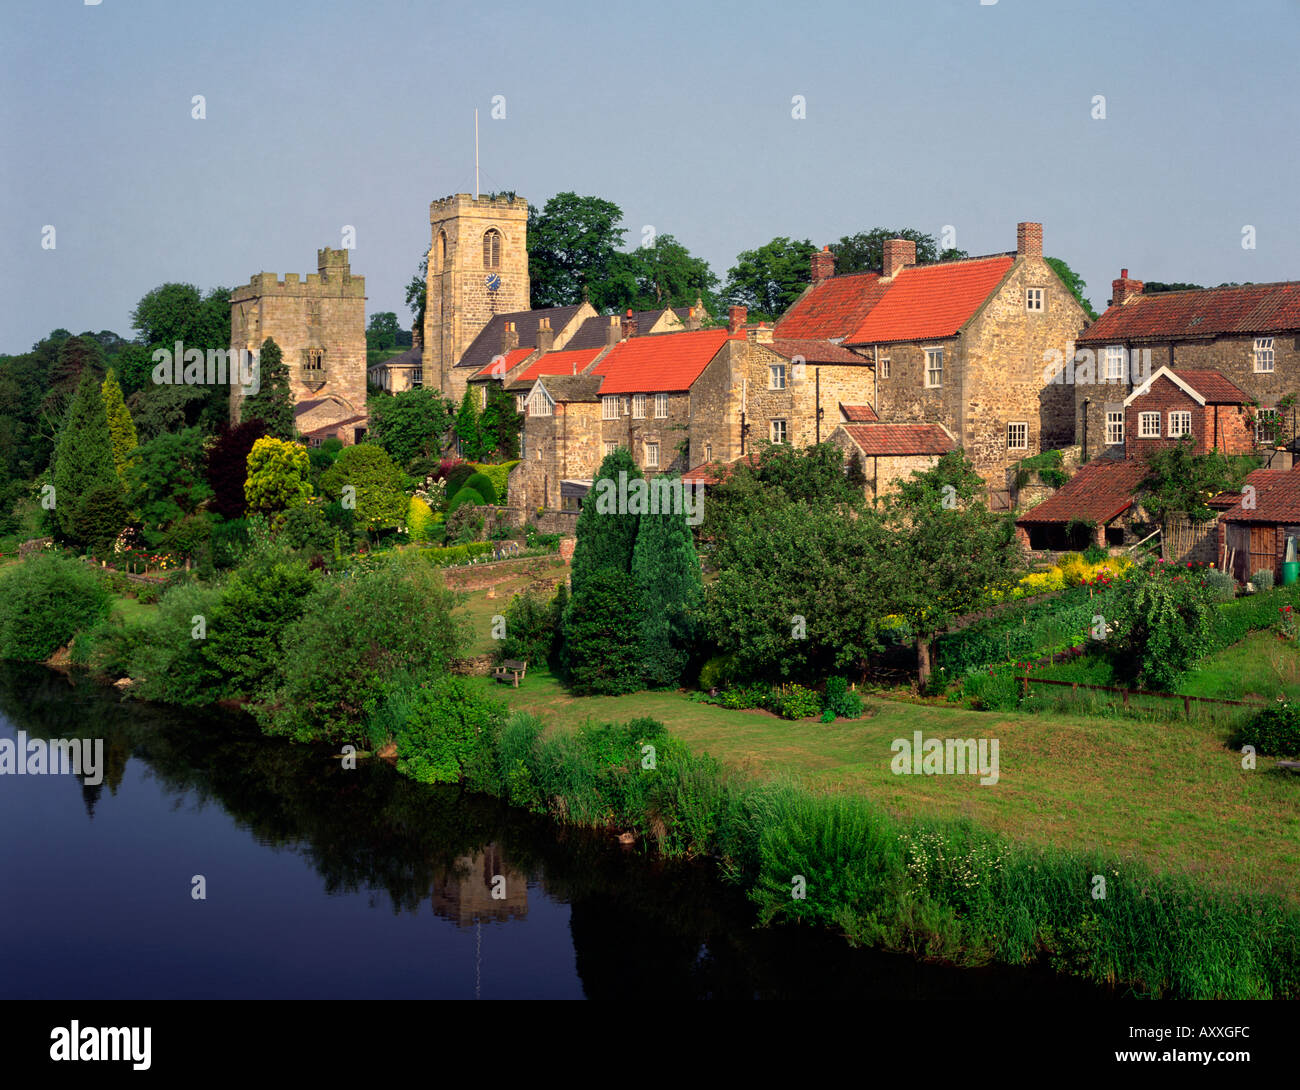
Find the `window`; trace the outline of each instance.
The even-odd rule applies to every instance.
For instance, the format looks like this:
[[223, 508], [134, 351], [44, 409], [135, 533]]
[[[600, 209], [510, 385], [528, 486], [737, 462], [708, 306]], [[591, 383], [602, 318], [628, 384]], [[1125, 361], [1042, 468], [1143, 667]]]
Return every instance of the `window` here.
[[705, 446], [704, 461], [707, 463], [712, 461], [712, 448], [711, 443], [706, 443]]
[[769, 388], [775, 390], [781, 390], [785, 388], [786, 384], [786, 370], [784, 364], [774, 364], [769, 367]]
[[1270, 442], [1275, 439], [1277, 432], [1277, 424], [1278, 410], [1274, 408], [1261, 408], [1256, 411], [1255, 430], [1256, 442], [1265, 443]]
[[480, 409], [486, 409], [488, 402], [488, 386], [485, 384], [480, 387]]
[[525, 408], [526, 395], [522, 394], [516, 394], [516, 411], [521, 413], [524, 412]]
[[1139, 416], [1139, 438], [1160, 438], [1160, 412], [1141, 412]]
[[308, 370], [319, 370], [323, 368], [323, 349], [317, 348], [313, 348], [307, 350], [307, 359], [306, 366]]
[[886, 379], [890, 378], [891, 363], [890, 359], [886, 357], [879, 360], [879, 373], [881, 378]]
[[1274, 338], [1270, 337], [1255, 338], [1254, 345], [1254, 372], [1269, 373], [1274, 372]]
[[1124, 409], [1106, 410], [1106, 444], [1111, 445], [1119, 445], [1124, 443]]
[[786, 420], [773, 420], [771, 423], [771, 442], [774, 444], [783, 444], [786, 442], [787, 430]]
[[619, 416], [619, 397], [616, 395], [607, 395], [602, 397], [602, 420], [616, 420]]
[[634, 394], [632, 400], [632, 416], [636, 419], [645, 419], [646, 394]]
[[440, 231], [435, 249], [435, 270], [441, 270], [445, 264], [447, 251], [447, 238], [444, 231]]
[[668, 417], [668, 393], [657, 393], [655, 396], [655, 417], [658, 419], [664, 419]]
[[659, 443], [645, 443], [645, 464], [647, 468], [658, 468], [659, 464]]
[[1185, 435], [1190, 435], [1192, 430], [1191, 411], [1169, 411], [1168, 438], [1179, 438]]
[[488, 230], [483, 237], [483, 268], [488, 269], [497, 269], [500, 265], [502, 235], [494, 228]]
[[1012, 450], [1026, 450], [1028, 446], [1028, 422], [1009, 422], [1008, 427], [1008, 448]]
[[929, 388], [937, 388], [942, 386], [943, 362], [943, 348], [927, 349], [925, 353], [926, 359], [925, 386]]
[[617, 441], [605, 441], [603, 445], [603, 455], [606, 457], [613, 453], [618, 449], [619, 445]]
[[552, 415], [552, 408], [553, 404], [543, 389], [538, 389], [532, 396], [532, 401], [530, 415], [540, 417], [548, 417]]
[[1125, 348], [1121, 345], [1111, 345], [1106, 348], [1106, 382], [1123, 381], [1125, 376]]
[[423, 381], [423, 372], [422, 367], [417, 367], [412, 370], [411, 382], [413, 387], [422, 387]]
[[1045, 289], [1038, 287], [1031, 287], [1026, 289], [1026, 310], [1031, 311], [1040, 312], [1044, 310], [1045, 296]]

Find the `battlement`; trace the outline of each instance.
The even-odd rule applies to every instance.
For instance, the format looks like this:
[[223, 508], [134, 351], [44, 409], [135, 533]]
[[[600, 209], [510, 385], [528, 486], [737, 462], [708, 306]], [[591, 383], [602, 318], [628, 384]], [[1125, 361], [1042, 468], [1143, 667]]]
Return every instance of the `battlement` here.
[[491, 197], [485, 196], [476, 198], [468, 194], [456, 194], [431, 202], [430, 210], [431, 222], [445, 218], [450, 214], [462, 214], [471, 209], [496, 214], [506, 211], [527, 215], [528, 203], [525, 198]]
[[304, 274], [288, 273], [280, 280], [275, 272], [262, 272], [252, 275], [248, 284], [233, 289], [230, 297], [232, 302], [243, 302], [259, 297], [279, 296], [290, 297], [303, 297], [316, 294], [322, 297], [365, 298], [365, 277], [350, 274], [346, 261], [341, 264], [331, 264], [325, 272]]

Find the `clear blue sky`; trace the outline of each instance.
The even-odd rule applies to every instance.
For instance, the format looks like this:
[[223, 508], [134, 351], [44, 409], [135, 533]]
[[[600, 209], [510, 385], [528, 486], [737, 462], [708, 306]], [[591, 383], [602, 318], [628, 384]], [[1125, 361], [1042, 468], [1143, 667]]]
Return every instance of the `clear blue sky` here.
[[[562, 3], [285, 0], [0, 0], [0, 291], [0, 351], [23, 351], [54, 327], [132, 334], [128, 312], [144, 292], [169, 280], [235, 287], [256, 271], [313, 272], [317, 247], [339, 244], [344, 224], [357, 228], [353, 269], [367, 277], [368, 311], [393, 310], [409, 325], [402, 289], [429, 243], [428, 202], [473, 187], [473, 109], [480, 108], [482, 189], [512, 189], [537, 204], [563, 189], [608, 198], [623, 207], [630, 244], [646, 223], [673, 234], [724, 277], [736, 254], [782, 234], [822, 244], [873, 226], [957, 229], [957, 246], [974, 254], [1014, 248], [1017, 220], [1043, 221], [1046, 253], [1064, 258], [1086, 279], [1091, 300], [1101, 308], [1121, 265], [1141, 279], [1209, 282], [1300, 278], [1297, 60], [1300, 5], [1296, 1], [914, 0], [829, 3]], [[505, 95], [507, 118], [490, 120], [492, 96]], [[191, 119], [191, 97], [206, 96], [206, 120]], [[793, 95], [806, 96], [807, 119], [791, 119]], [[41, 249], [43, 225], [56, 226], [57, 249]], [[1243, 225], [1256, 227], [1257, 249], [1241, 248]], [[1106, 96], [1106, 120], [1091, 118], [1097, 94]]]

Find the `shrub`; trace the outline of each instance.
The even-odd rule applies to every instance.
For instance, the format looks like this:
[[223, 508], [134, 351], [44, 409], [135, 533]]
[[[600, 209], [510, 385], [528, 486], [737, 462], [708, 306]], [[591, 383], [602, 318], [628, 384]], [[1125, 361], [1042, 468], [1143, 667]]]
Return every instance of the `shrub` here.
[[1251, 581], [1258, 592], [1268, 592], [1274, 589], [1274, 575], [1272, 571], [1267, 569], [1263, 569], [1251, 575]]
[[24, 661], [43, 661], [70, 642], [78, 631], [90, 628], [108, 616], [112, 596], [98, 573], [79, 561], [56, 555], [37, 555], [24, 561], [20, 567], [6, 575], [0, 600], [0, 658]]
[[446, 482], [446, 497], [449, 502], [457, 493], [468, 479], [476, 474], [474, 466], [467, 462], [457, 462], [446, 471], [444, 478]]
[[1300, 706], [1288, 703], [1278, 703], [1262, 709], [1248, 720], [1232, 737], [1231, 746], [1238, 749], [1245, 745], [1253, 745], [1259, 754], [1277, 757], [1300, 758]]
[[407, 516], [407, 526], [410, 542], [427, 542], [430, 538], [430, 531], [433, 525], [433, 514], [428, 503], [416, 495], [410, 499]]
[[1085, 562], [1091, 565], [1097, 565], [1109, 559], [1109, 554], [1106, 549], [1092, 542], [1082, 553], [1082, 557]]
[[335, 540], [336, 532], [327, 519], [324, 504], [319, 498], [313, 498], [304, 504], [290, 508], [284, 515], [281, 532], [286, 543], [293, 548], [321, 554], [332, 552]]
[[505, 709], [503, 705], [486, 697], [479, 689], [459, 677], [448, 676], [437, 679], [412, 694], [408, 713], [396, 736], [399, 770], [422, 783], [467, 783], [472, 790], [491, 791], [500, 788], [496, 764], [496, 741]]
[[700, 689], [706, 691], [725, 688], [736, 680], [739, 672], [738, 658], [733, 654], [724, 654], [715, 656], [707, 660], [700, 669], [698, 684]]
[[833, 718], [857, 718], [862, 714], [863, 706], [861, 698], [857, 692], [849, 689], [846, 679], [839, 677], [832, 677], [827, 680], [822, 702], [823, 710]]
[[1170, 692], [1180, 679], [1209, 649], [1215, 619], [1208, 585], [1198, 575], [1158, 563], [1116, 587], [1112, 607], [1116, 632], [1108, 642], [1110, 657], [1118, 675], [1136, 681], [1140, 686]]
[[[449, 501], [446, 514], [449, 516], [465, 507], [475, 507], [484, 505], [485, 501], [481, 494], [475, 490], [464, 486], [456, 494], [454, 498]], [[476, 516], [481, 519], [481, 515]], [[449, 527], [451, 522], [449, 517]]]
[[615, 695], [637, 691], [642, 686], [641, 670], [634, 633], [629, 631], [629, 619], [637, 616], [638, 604], [632, 575], [610, 568], [601, 568], [591, 573], [581, 589], [575, 591], [570, 601], [564, 623], [564, 653], [566, 670], [572, 690], [579, 695]]
[[505, 613], [505, 637], [499, 644], [498, 652], [501, 659], [525, 660], [531, 665], [539, 665], [547, 661], [558, 637], [554, 601], [530, 590], [513, 598]]
[[1229, 573], [1215, 569], [1207, 569], [1202, 572], [1202, 576], [1210, 592], [1211, 601], [1222, 603], [1234, 600], [1236, 596], [1236, 581]]
[[93, 662], [96, 668], [110, 676], [130, 676], [138, 683], [135, 690], [142, 699], [188, 706], [205, 704], [220, 696], [224, 673], [204, 655], [208, 623], [215, 614], [223, 587], [192, 584], [178, 584], [163, 595], [156, 610], [139, 632], [130, 624], [108, 634], [96, 651]]
[[796, 683], [789, 683], [772, 695], [772, 710], [784, 718], [794, 720], [814, 717], [820, 714], [822, 709], [820, 697], [817, 693]]
[[497, 492], [488, 476], [479, 471], [467, 478], [457, 493], [458, 497], [468, 490], [472, 490], [480, 496], [484, 504], [493, 505], [497, 504]]
[[518, 459], [501, 463], [489, 464], [476, 463], [473, 468], [479, 473], [487, 477], [491, 482], [497, 502], [503, 504], [507, 503], [508, 497], [508, 480], [511, 470], [520, 463]]

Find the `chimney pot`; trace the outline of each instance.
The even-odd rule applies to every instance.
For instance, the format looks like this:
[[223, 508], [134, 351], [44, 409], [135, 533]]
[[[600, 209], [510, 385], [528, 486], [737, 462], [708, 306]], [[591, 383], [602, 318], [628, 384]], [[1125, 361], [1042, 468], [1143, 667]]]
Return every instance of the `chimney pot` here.
[[539, 324], [537, 332], [537, 346], [540, 352], [544, 354], [552, 350], [554, 339], [554, 333], [551, 328], [549, 318], [544, 317], [539, 320]]
[[639, 329], [639, 323], [631, 309], [627, 309], [627, 313], [622, 322], [623, 338], [631, 338], [637, 336]]
[[1141, 280], [1130, 279], [1128, 268], [1123, 268], [1119, 279], [1112, 281], [1112, 293], [1111, 306], [1122, 306], [1130, 299], [1142, 293], [1144, 284]]
[[743, 329], [747, 321], [747, 307], [743, 306], [730, 306], [728, 312], [729, 319], [728, 324], [728, 332], [733, 334]]
[[916, 264], [916, 242], [906, 239], [896, 238], [885, 240], [883, 246], [883, 263], [882, 276], [887, 279], [891, 279], [899, 273], [906, 266]]
[[504, 323], [502, 335], [502, 354], [506, 353], [519, 346], [519, 338], [517, 328], [514, 322], [508, 321]]
[[835, 255], [829, 251], [829, 246], [824, 246], [822, 251], [816, 252], [811, 256], [811, 272], [810, 283], [815, 284], [834, 276]]

